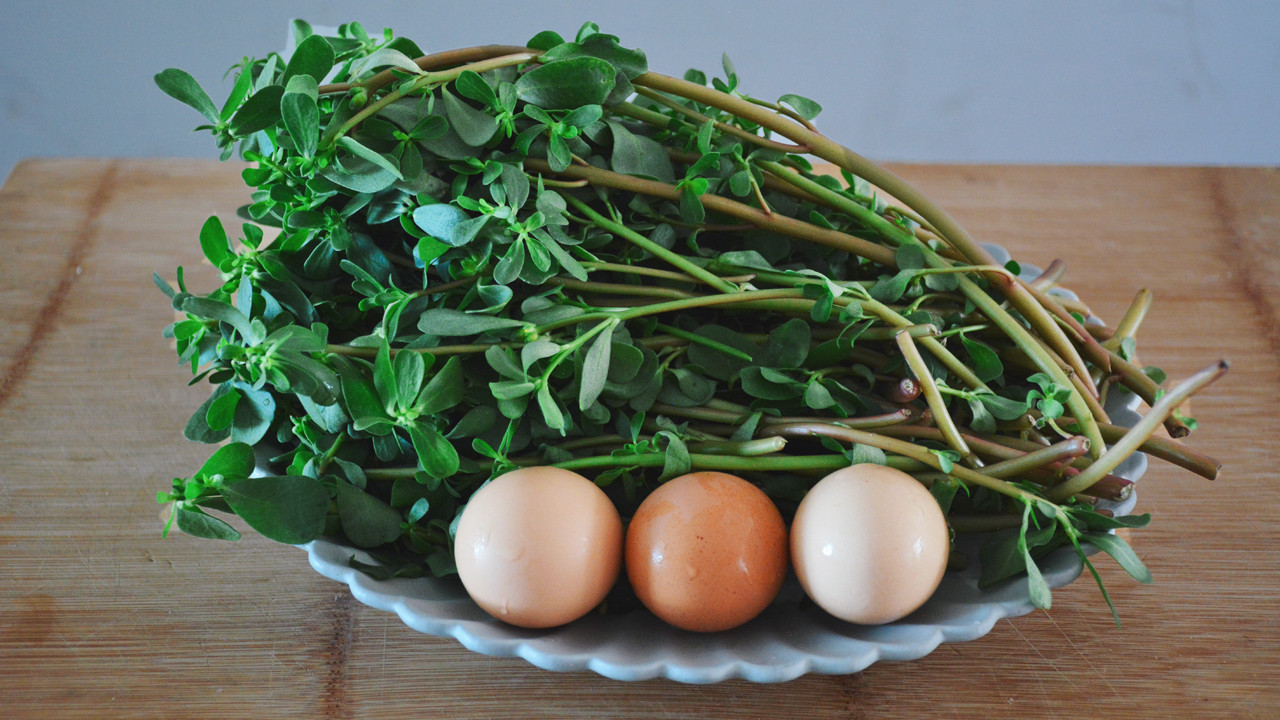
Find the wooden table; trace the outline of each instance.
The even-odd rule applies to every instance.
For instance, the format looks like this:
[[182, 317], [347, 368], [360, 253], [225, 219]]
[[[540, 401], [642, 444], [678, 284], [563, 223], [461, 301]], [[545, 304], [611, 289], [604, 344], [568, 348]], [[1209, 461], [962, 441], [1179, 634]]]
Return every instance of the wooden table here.
[[514, 660], [474, 655], [452, 640], [424, 636], [353, 600], [346, 588], [312, 572], [301, 552], [248, 534], [237, 544], [161, 536], [155, 493], [202, 462], [208, 450], [182, 439], [183, 424], [205, 389], [188, 387], [160, 330], [173, 316], [149, 275], [184, 265], [194, 287], [209, 286], [213, 270], [201, 265], [196, 233], [209, 213], [229, 219], [246, 194], [234, 167], [190, 160], [33, 160], [16, 167], [0, 196], [0, 717], [598, 717], [1102, 717], [1277, 717], [1280, 713], [1280, 491], [1280, 432], [1273, 416], [1280, 389], [1280, 172], [1269, 169], [911, 166], [897, 168], [981, 238], [1001, 243], [1030, 264], [1065, 259], [1071, 285], [1105, 318], [1118, 318], [1139, 286], [1153, 287], [1157, 299], [1139, 337], [1144, 358], [1179, 378], [1223, 356], [1233, 361], [1231, 372], [1192, 404], [1201, 426], [1190, 442], [1227, 463], [1217, 483], [1155, 461], [1141, 483], [1139, 508], [1156, 518], [1131, 541], [1157, 579], [1152, 587], [1135, 584], [1110, 562], [1101, 568], [1124, 622], [1117, 630], [1094, 585], [1085, 579], [1055, 593], [1053, 610], [1000, 622], [989, 635], [973, 643], [945, 645], [920, 661], [878, 664], [852, 677], [809, 676], [782, 685], [620, 683], [591, 674], [556, 674]]

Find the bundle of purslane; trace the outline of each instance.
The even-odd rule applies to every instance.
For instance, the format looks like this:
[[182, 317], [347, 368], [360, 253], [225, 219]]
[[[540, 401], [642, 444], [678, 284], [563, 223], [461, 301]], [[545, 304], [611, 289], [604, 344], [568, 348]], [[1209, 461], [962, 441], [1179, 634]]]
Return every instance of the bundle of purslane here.
[[[205, 510], [230, 511], [267, 537], [293, 544], [328, 535], [369, 550], [380, 564], [363, 568], [381, 576], [452, 573], [451, 528], [472, 491], [496, 475], [522, 465], [554, 465], [583, 472], [608, 491], [625, 517], [657, 483], [695, 468], [731, 471], [758, 483], [787, 514], [817, 477], [855, 462], [883, 463], [908, 472], [932, 489], [955, 531], [991, 531], [983, 556], [983, 583], [1029, 573], [1031, 600], [1044, 607], [1051, 599], [1035, 560], [1063, 545], [1095, 544], [1140, 580], [1150, 577], [1131, 549], [1109, 529], [1145, 525], [1148, 516], [1113, 517], [1095, 503], [1126, 498], [1133, 487], [1111, 471], [1139, 449], [1211, 478], [1219, 465], [1176, 441], [1152, 435], [1161, 423], [1177, 438], [1193, 426], [1176, 408], [1226, 367], [1219, 362], [1166, 392], [1161, 371], [1136, 363], [1133, 338], [1150, 298], [1144, 291], [1114, 329], [1096, 322], [1084, 304], [1050, 292], [1062, 274], [1058, 262], [1031, 282], [1019, 277], [1016, 263], [1001, 265], [943, 211], [891, 173], [819, 134], [811, 123], [821, 106], [795, 94], [770, 101], [747, 95], [727, 58], [722, 80], [689, 70], [682, 80], [648, 71], [645, 55], [588, 24], [571, 40], [543, 31], [523, 46], [484, 46], [427, 55], [405, 38], [371, 37], [355, 23], [326, 38], [297, 23], [295, 52], [242, 61], [229, 99], [218, 108], [189, 74], [171, 68], [155, 77], [161, 89], [204, 114], [225, 160], [239, 151], [252, 200], [242, 208], [243, 236], [234, 246], [217, 217], [204, 224], [199, 242], [223, 282], [206, 295], [156, 279], [182, 317], [168, 329], [181, 361], [214, 390], [185, 428], [191, 440], [225, 444], [198, 472], [159, 495], [179, 529], [198, 536], [235, 539], [239, 532]], [[1111, 425], [1102, 406], [1108, 393], [1137, 393], [1152, 409], [1131, 429]], [[808, 157], [834, 166], [839, 176], [816, 172]]]

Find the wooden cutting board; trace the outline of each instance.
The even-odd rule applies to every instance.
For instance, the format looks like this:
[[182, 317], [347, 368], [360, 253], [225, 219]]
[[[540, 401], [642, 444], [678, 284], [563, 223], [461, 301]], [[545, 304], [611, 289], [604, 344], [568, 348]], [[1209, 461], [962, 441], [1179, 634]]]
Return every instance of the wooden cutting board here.
[[1180, 378], [1223, 356], [1232, 360], [1231, 373], [1192, 404], [1201, 426], [1189, 442], [1227, 463], [1216, 483], [1155, 461], [1141, 482], [1139, 510], [1155, 515], [1151, 527], [1130, 536], [1157, 583], [1143, 587], [1106, 562], [1100, 568], [1125, 624], [1116, 629], [1096, 588], [1086, 578], [1054, 594], [1054, 609], [1002, 622], [978, 642], [945, 645], [917, 662], [877, 664], [853, 677], [808, 676], [779, 686], [733, 682], [694, 687], [666, 681], [622, 683], [587, 674], [551, 674], [520, 661], [475, 655], [450, 639], [427, 637], [352, 599], [346, 588], [311, 571], [302, 552], [248, 535], [237, 544], [161, 536], [155, 493], [202, 462], [207, 450], [182, 439], [182, 427], [205, 390], [190, 387], [160, 332], [172, 313], [149, 277], [184, 265], [192, 288], [210, 288], [214, 271], [201, 263], [197, 230], [210, 213], [230, 222], [246, 195], [235, 166], [185, 160], [40, 159], [18, 165], [0, 193], [0, 717], [600, 717], [876, 717], [1278, 717], [1280, 706], [1280, 445], [1274, 411], [1280, 396], [1280, 173], [1273, 169], [1196, 168], [907, 166], [894, 168], [958, 218], [977, 238], [1002, 244], [1027, 263], [1068, 262], [1068, 284], [1105, 318], [1118, 318], [1138, 287], [1151, 287], [1157, 300], [1139, 336], [1143, 358]]

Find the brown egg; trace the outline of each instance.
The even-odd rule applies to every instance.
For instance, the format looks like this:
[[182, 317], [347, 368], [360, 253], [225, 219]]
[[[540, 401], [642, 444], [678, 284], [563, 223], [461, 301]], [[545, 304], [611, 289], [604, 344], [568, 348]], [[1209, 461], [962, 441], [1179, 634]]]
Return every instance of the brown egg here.
[[515, 470], [498, 477], [474, 493], [459, 520], [454, 547], [458, 573], [467, 592], [480, 607], [502, 621], [522, 627], [541, 628], [557, 626], [579, 618], [597, 606], [613, 586], [621, 569], [623, 534], [619, 514], [603, 491], [588, 479], [570, 471], [552, 467], [532, 467]]
[[819, 606], [838, 618], [858, 624], [881, 624], [900, 619], [922, 606], [938, 587], [944, 575], [950, 547], [949, 526], [936, 500], [922, 484], [902, 471], [875, 464], [857, 464], [831, 473], [811, 488], [798, 507], [791, 529], [791, 555], [796, 574], [805, 591]]
[[788, 568], [788, 538], [785, 523], [776, 507], [763, 491], [743, 479], [720, 472], [696, 472], [672, 479], [655, 490], [638, 508], [627, 530], [625, 556], [627, 573], [638, 597], [659, 618], [676, 627], [701, 632], [726, 630], [750, 621], [770, 604], [778, 592]]

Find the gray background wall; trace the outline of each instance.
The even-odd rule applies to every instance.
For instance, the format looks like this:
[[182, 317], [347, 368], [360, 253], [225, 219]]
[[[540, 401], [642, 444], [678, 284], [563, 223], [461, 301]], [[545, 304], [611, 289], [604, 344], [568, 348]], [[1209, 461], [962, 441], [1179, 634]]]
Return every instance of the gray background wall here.
[[292, 16], [327, 26], [358, 19], [373, 33], [390, 26], [429, 51], [493, 42], [522, 43], [540, 29], [553, 29], [568, 37], [587, 19], [648, 53], [652, 69], [678, 75], [691, 66], [719, 74], [721, 51], [731, 56], [749, 93], [771, 99], [789, 91], [812, 97], [826, 106], [817, 126], [835, 139], [879, 160], [933, 162], [1280, 165], [1280, 3], [1183, 0], [1036, 2], [1026, 0], [785, 2], [657, 0], [629, 4], [575, 1], [502, 3], [489, 0], [418, 2], [122, 1], [37, 2], [0, 0], [5, 30], [0, 55], [0, 178], [23, 156], [217, 156], [207, 135], [191, 133], [199, 115], [158, 92], [150, 78], [166, 66], [182, 67], [198, 78], [219, 104], [231, 87], [221, 74], [242, 56], [282, 49]]

